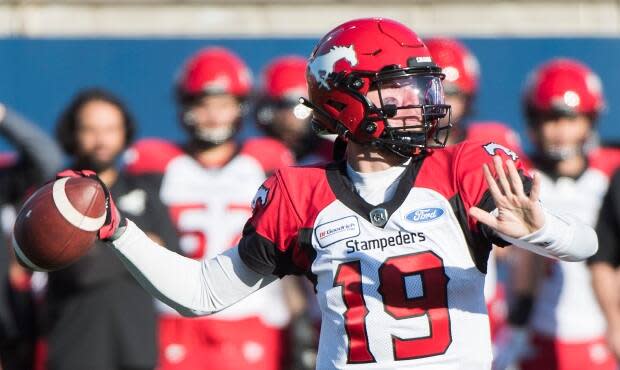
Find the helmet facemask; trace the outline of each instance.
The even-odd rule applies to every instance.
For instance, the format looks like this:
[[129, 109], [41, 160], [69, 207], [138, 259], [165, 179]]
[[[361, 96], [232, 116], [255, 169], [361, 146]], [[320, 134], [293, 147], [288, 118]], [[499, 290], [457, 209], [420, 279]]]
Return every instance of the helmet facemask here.
[[443, 87], [442, 82], [443, 76], [438, 70], [429, 69], [404, 69], [382, 71], [377, 74], [366, 97], [371, 104], [366, 116], [366, 129], [373, 127], [377, 123], [382, 123], [383, 129], [380, 136], [371, 142], [374, 145], [384, 148], [401, 156], [410, 157], [417, 151], [433, 148], [443, 148], [446, 144], [451, 125], [450, 120], [450, 106], [445, 104]]
[[[446, 145], [451, 124], [451, 107], [445, 103], [442, 81], [444, 77], [437, 66], [431, 66], [403, 69], [392, 65], [377, 73], [371, 72], [356, 71], [346, 74], [338, 74], [333, 78], [334, 87], [362, 105], [364, 115], [359, 125], [361, 132], [352, 132], [346, 125], [324, 109], [301, 97], [299, 101], [313, 111], [312, 127], [318, 134], [335, 133], [344, 139], [385, 149], [404, 157], [408, 157], [430, 148], [442, 148]], [[370, 89], [364, 93], [364, 84], [370, 82]], [[332, 105], [341, 104], [330, 99]], [[342, 109], [346, 109], [346, 104], [342, 104]]]

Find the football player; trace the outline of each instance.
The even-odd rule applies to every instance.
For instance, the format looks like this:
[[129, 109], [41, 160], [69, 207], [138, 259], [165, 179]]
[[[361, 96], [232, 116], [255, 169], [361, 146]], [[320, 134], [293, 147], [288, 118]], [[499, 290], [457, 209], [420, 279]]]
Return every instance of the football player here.
[[[447, 144], [450, 145], [460, 142], [466, 138], [467, 134], [466, 122], [472, 114], [475, 97], [478, 92], [479, 78], [479, 63], [474, 54], [462, 43], [455, 39], [445, 38], [431, 38], [424, 41], [428, 48], [435, 63], [442, 68], [442, 72], [445, 76], [444, 83], [444, 88], [446, 103], [451, 106], [451, 114], [450, 121], [452, 128], [449, 132]], [[441, 122], [442, 126], [447, 123], [446, 118]]]
[[[478, 92], [479, 78], [479, 64], [474, 54], [463, 44], [456, 39], [444, 38], [431, 38], [424, 41], [428, 48], [435, 63], [442, 68], [442, 72], [446, 76], [443, 82], [446, 102], [451, 108], [450, 123], [452, 127], [447, 140], [447, 145], [453, 145], [466, 139], [478, 141], [492, 142], [505, 146], [518, 154], [522, 163], [527, 163], [523, 156], [518, 134], [508, 126], [499, 122], [465, 122], [471, 117], [474, 101]], [[495, 247], [489, 257], [489, 265], [485, 282], [485, 297], [487, 302], [491, 331], [492, 340], [496, 341], [496, 335], [504, 325], [507, 313], [503, 283], [497, 280], [497, 257], [504, 260], [507, 253]], [[445, 118], [440, 124], [447, 124]]]
[[[240, 145], [234, 137], [239, 131], [251, 86], [251, 78], [249, 70], [243, 61], [231, 51], [223, 48], [211, 47], [199, 51], [188, 59], [182, 68], [176, 83], [176, 95], [180, 121], [189, 137], [185, 144], [179, 145], [161, 140], [145, 140], [136, 144], [128, 153], [128, 170], [133, 173], [159, 173], [159, 195], [171, 214], [178, 233], [183, 254], [197, 261], [211, 258], [238, 244], [245, 221], [251, 214], [251, 203], [256, 189], [275, 168], [293, 163], [293, 157], [284, 145], [273, 139], [252, 139]], [[284, 329], [290, 319], [280, 282], [251, 297], [249, 301], [234, 306], [219, 314], [196, 320], [184, 318], [168, 307], [161, 304], [160, 333], [160, 370], [241, 369], [279, 370], [283, 351]]]
[[[539, 171], [542, 188], [540, 198], [549, 209], [571, 215], [589, 225], [595, 224], [601, 202], [608, 186], [610, 174], [596, 161], [588, 160], [587, 152], [588, 144], [594, 135], [596, 121], [604, 106], [603, 92], [599, 78], [591, 69], [579, 61], [568, 59], [554, 59], [537, 68], [530, 77], [524, 92], [524, 105], [528, 126], [535, 149], [531, 164]], [[518, 253], [513, 276], [515, 296], [509, 315], [512, 332], [499, 351], [495, 364], [499, 370], [521, 358], [521, 369], [577, 370], [582, 369], [616, 369], [617, 364], [605, 341], [606, 323], [593, 292], [590, 274], [585, 262], [569, 263], [562, 261], [540, 260], [530, 253]]]
[[307, 62], [308, 100], [303, 101], [312, 108], [315, 122], [347, 142], [345, 159], [324, 166], [292, 167], [279, 170], [262, 184], [255, 197], [253, 213], [237, 246], [200, 263], [156, 247], [132, 222], [120, 219], [111, 208], [110, 221], [99, 233], [101, 239], [113, 241], [113, 249], [149, 291], [188, 317], [215, 313], [289, 274], [304, 274], [314, 282], [323, 317], [317, 369], [433, 368], [490, 369], [492, 354], [483, 290], [486, 261], [492, 244], [505, 245], [512, 244], [563, 260], [583, 260], [598, 249], [594, 230], [573, 218], [556, 215], [544, 209], [539, 202], [540, 182], [523, 171], [515, 153], [504, 147], [464, 143], [441, 150], [439, 120], [449, 114], [442, 88], [443, 75], [420, 38], [406, 26], [386, 18], [358, 19], [339, 25], [320, 40]]
[[263, 71], [261, 79], [262, 83], [255, 109], [255, 119], [258, 126], [265, 134], [282, 142], [292, 151], [298, 164], [306, 164], [331, 160], [332, 154], [332, 142], [317, 135], [311, 127], [311, 110], [299, 102], [299, 97], [307, 97], [307, 86], [305, 77], [306, 59], [302, 57], [292, 55], [277, 58], [269, 62]]

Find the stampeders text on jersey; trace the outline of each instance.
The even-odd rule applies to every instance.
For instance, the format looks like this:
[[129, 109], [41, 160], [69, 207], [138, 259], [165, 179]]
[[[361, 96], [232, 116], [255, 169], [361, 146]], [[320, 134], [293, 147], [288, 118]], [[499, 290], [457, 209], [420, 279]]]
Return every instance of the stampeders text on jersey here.
[[346, 245], [348, 254], [360, 251], [363, 251], [379, 249], [382, 251], [387, 247], [391, 247], [399, 245], [415, 244], [426, 240], [426, 237], [423, 232], [411, 232], [407, 233], [399, 232], [397, 236], [393, 236], [374, 239], [357, 241], [357, 239], [347, 240]]

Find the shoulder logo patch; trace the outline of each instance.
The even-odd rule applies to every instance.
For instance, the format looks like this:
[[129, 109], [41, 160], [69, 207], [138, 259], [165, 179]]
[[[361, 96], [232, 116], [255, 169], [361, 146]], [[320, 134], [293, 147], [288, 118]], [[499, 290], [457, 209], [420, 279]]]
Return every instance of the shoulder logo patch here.
[[515, 161], [519, 158], [517, 154], [512, 150], [500, 144], [494, 143], [495, 142], [490, 142], [490, 143], [483, 145], [483, 147], [487, 153], [488, 154], [492, 156], [496, 155], [496, 153], [498, 150], [502, 151], [507, 155], [514, 161]]
[[406, 214], [405, 219], [411, 222], [419, 223], [432, 221], [441, 217], [445, 212], [442, 208], [419, 208], [421, 209], [416, 209]]
[[359, 222], [356, 216], [348, 216], [343, 218], [328, 222], [320, 225], [315, 228], [315, 235], [321, 248], [324, 248], [337, 242], [360, 235], [360, 229]]
[[269, 193], [269, 189], [263, 185], [261, 185], [253, 199], [251, 203], [251, 206], [254, 210], [258, 204], [262, 205], [262, 206], [266, 205], [268, 198]]

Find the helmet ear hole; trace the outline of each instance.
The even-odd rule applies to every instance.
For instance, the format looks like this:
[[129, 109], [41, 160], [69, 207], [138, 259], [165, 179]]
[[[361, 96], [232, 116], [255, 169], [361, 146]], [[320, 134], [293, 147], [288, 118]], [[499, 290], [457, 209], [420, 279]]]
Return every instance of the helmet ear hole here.
[[330, 99], [328, 99], [326, 103], [328, 105], [333, 108], [337, 111], [339, 112], [343, 111], [346, 107], [346, 104]]

